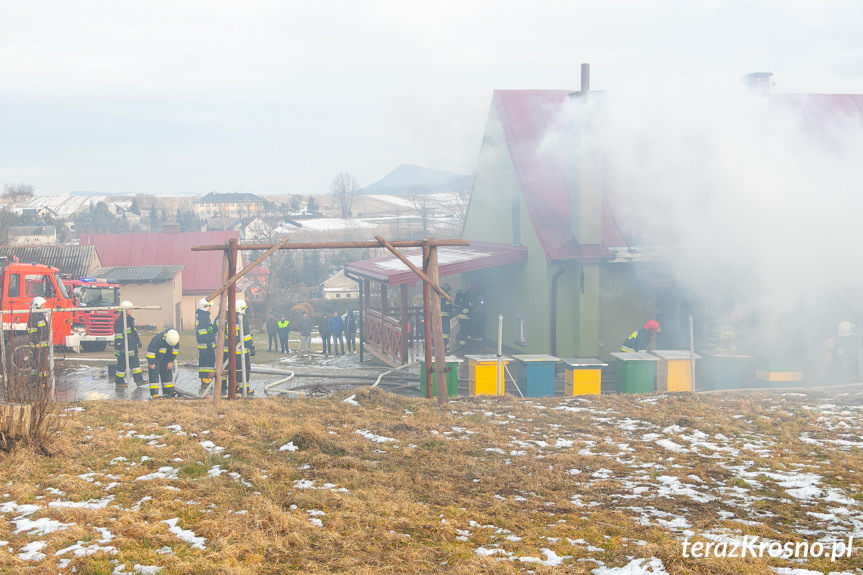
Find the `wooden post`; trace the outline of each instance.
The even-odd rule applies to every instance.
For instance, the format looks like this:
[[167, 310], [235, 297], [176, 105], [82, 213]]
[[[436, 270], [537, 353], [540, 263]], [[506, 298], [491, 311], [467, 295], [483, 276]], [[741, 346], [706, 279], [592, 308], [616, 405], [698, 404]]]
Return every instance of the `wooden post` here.
[[407, 284], [401, 284], [400, 289], [400, 323], [401, 327], [400, 348], [400, 355], [403, 363], [408, 363], [408, 346], [409, 332], [411, 328], [409, 324], [407, 298], [408, 300], [408, 293]]
[[[219, 306], [216, 322], [219, 328], [216, 334], [215, 365], [213, 394], [213, 406], [219, 409], [221, 401], [221, 392], [223, 384], [223, 371], [225, 336], [227, 294], [223, 291], [219, 297]], [[229, 277], [229, 253], [226, 251], [223, 258], [222, 273], [222, 278], [226, 282]]]
[[[236, 397], [236, 388], [237, 386], [236, 375], [236, 290], [235, 288], [227, 290], [228, 296], [228, 305], [226, 322], [227, 330], [228, 368], [228, 399], [233, 401]], [[237, 249], [238, 241], [234, 238], [229, 239], [228, 262], [228, 272], [230, 277], [236, 274], [237, 258], [238, 253]]]
[[[431, 330], [430, 307], [430, 288], [428, 284], [424, 282], [423, 287], [424, 338], [424, 349], [425, 371], [423, 375], [423, 379], [425, 390], [424, 397], [431, 398], [432, 394], [432, 349]], [[429, 272], [429, 266], [430, 246], [426, 239], [423, 246], [423, 271], [427, 276]]]
[[381, 313], [383, 319], [387, 316], [388, 307], [387, 296], [387, 284], [381, 284]]
[[[448, 401], [448, 391], [446, 383], [446, 375], [445, 352], [443, 340], [440, 296], [436, 291], [431, 294], [431, 308], [430, 312], [434, 342], [434, 369], [437, 388], [437, 397], [440, 405]], [[437, 285], [439, 278], [437, 247], [430, 247], [429, 262], [429, 276], [434, 285]]]

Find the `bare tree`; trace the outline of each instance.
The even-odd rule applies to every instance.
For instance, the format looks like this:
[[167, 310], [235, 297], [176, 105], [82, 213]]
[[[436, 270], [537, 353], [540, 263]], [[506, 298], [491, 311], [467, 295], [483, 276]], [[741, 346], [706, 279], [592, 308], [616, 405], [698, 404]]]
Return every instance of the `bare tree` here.
[[342, 216], [346, 218], [351, 216], [351, 211], [354, 198], [360, 187], [359, 183], [355, 176], [347, 172], [340, 172], [333, 181], [330, 186], [330, 191], [336, 199], [340, 208]]
[[420, 219], [422, 228], [422, 238], [429, 238], [429, 222], [437, 207], [437, 204], [429, 193], [427, 186], [414, 186], [411, 192], [410, 199]]
[[15, 184], [4, 184], [3, 197], [32, 197], [34, 194], [35, 188], [31, 185], [23, 183]]

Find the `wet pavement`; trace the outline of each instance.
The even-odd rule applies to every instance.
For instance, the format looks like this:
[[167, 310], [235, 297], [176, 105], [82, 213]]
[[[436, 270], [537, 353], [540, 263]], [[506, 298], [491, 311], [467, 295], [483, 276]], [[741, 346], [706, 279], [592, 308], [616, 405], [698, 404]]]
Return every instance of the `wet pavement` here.
[[[265, 363], [253, 363], [249, 386], [255, 398], [268, 397], [281, 394], [278, 390], [291, 390], [308, 395], [326, 395], [350, 388], [372, 385], [380, 374], [392, 368], [373, 358], [360, 364], [357, 353], [338, 356], [324, 356], [320, 354], [302, 355], [294, 354], [282, 359]], [[107, 359], [82, 356], [73, 356], [57, 362], [57, 381], [55, 395], [57, 400], [72, 402], [91, 399], [150, 400], [149, 384], [138, 386], [127, 376], [127, 386], [116, 386], [114, 379], [109, 373], [109, 366], [113, 368], [114, 362]], [[180, 363], [174, 384], [177, 391], [185, 398], [202, 397], [203, 391], [196, 366], [191, 363]], [[402, 373], [396, 372], [380, 383], [382, 388], [409, 395], [419, 395], [419, 368], [413, 367]], [[267, 387], [286, 378], [293, 371], [294, 378], [268, 390]]]

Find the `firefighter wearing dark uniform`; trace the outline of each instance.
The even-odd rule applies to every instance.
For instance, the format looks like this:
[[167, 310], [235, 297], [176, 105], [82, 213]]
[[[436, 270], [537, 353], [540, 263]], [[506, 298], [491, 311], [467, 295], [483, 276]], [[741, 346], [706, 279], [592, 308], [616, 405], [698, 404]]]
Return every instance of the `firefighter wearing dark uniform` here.
[[163, 395], [167, 398], [176, 396], [173, 381], [173, 368], [179, 351], [179, 334], [174, 328], [157, 333], [151, 340], [147, 349], [147, 360], [149, 371], [149, 384], [151, 398], [159, 397], [160, 380]]
[[484, 302], [479, 292], [479, 288], [476, 283], [472, 283], [469, 288], [467, 293], [459, 291], [456, 295], [455, 307], [460, 311], [457, 316], [459, 320], [459, 345], [471, 347], [475, 343], [482, 343], [483, 337], [482, 331], [484, 328]]
[[[444, 348], [446, 351], [449, 347], [450, 331], [450, 323], [453, 310], [453, 302], [447, 300], [441, 297], [441, 318]], [[444, 284], [442, 287], [445, 292], [451, 295], [451, 288], [449, 284]]]
[[[236, 305], [235, 337], [236, 341], [235, 349], [236, 359], [236, 378], [237, 382], [236, 393], [242, 395], [244, 374], [245, 374], [245, 387], [247, 395], [252, 395], [253, 391], [249, 388], [250, 374], [250, 357], [255, 355], [255, 349], [248, 320], [245, 314], [248, 304], [243, 300], [237, 300]], [[228, 345], [228, 326], [226, 321], [224, 352], [226, 359], [229, 352]], [[227, 386], [222, 392], [227, 395]]]
[[41, 297], [35, 297], [32, 302], [27, 324], [28, 343], [31, 353], [30, 376], [33, 383], [45, 384], [47, 380], [49, 367], [49, 341], [50, 332], [45, 314], [42, 310], [46, 303], [45, 299]]
[[647, 350], [654, 333], [660, 332], [660, 325], [654, 320], [650, 320], [640, 329], [632, 333], [623, 343], [621, 347], [621, 351], [626, 352], [637, 352]]
[[208, 385], [212, 382], [215, 371], [215, 330], [210, 318], [210, 308], [213, 304], [204, 297], [199, 301], [195, 319], [196, 339], [198, 351], [198, 358], [199, 376], [202, 386]]
[[[126, 386], [127, 368], [130, 368], [134, 381], [138, 385], [142, 385], [144, 381], [138, 355], [138, 350], [142, 345], [135, 326], [135, 319], [130, 314], [131, 302], [123, 301], [120, 305], [126, 316], [126, 330], [124, 339], [123, 326], [123, 314], [118, 314], [114, 324], [114, 353], [117, 359], [115, 374], [115, 384], [119, 386]], [[125, 355], [128, 348], [128, 356]]]

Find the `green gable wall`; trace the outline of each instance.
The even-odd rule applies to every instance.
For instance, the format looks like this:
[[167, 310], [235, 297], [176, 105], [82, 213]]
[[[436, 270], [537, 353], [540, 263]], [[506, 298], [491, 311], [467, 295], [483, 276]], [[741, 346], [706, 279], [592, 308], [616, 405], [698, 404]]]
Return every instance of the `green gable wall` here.
[[[610, 353], [619, 351], [622, 340], [655, 314], [652, 292], [640, 282], [633, 263], [596, 263], [583, 265], [579, 261], [557, 262], [548, 261], [533, 227], [523, 199], [496, 107], [492, 105], [478, 160], [476, 177], [462, 237], [467, 239], [512, 243], [512, 197], [519, 197], [522, 244], [528, 248], [527, 262], [465, 274], [460, 284], [466, 289], [473, 281], [482, 286], [485, 303], [485, 335], [488, 346], [494, 349], [497, 339], [498, 315], [503, 314], [503, 345], [506, 353], [551, 353], [551, 288], [554, 275], [563, 267], [563, 272], [558, 279], [557, 310], [557, 357], [597, 357], [610, 362]], [[525, 346], [515, 343], [515, 319], [519, 315], [526, 321]], [[584, 288], [582, 292], [582, 270], [584, 274]]]

